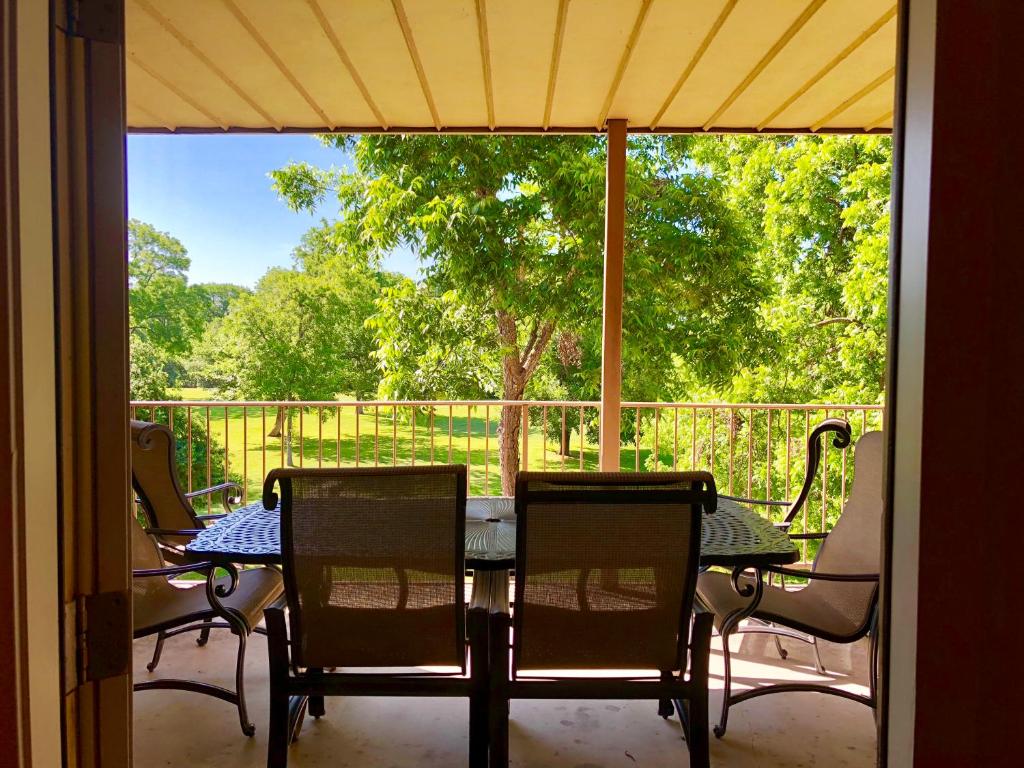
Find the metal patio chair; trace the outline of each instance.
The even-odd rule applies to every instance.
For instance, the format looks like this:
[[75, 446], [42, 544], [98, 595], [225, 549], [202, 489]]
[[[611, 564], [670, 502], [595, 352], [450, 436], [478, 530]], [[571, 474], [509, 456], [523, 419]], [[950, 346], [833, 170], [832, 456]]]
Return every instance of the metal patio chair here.
[[469, 758], [472, 767], [486, 764], [486, 604], [466, 608], [464, 590], [464, 561], [467, 476], [465, 465], [342, 469], [273, 469], [266, 478], [263, 505], [272, 510], [279, 500], [273, 486], [279, 485], [281, 509], [281, 547], [288, 615], [280, 605], [266, 610], [270, 659], [270, 725], [267, 764], [273, 768], [287, 765], [289, 744], [299, 731], [306, 707], [315, 718], [325, 715], [324, 696], [456, 696], [470, 699]]
[[248, 719], [244, 688], [244, 664], [247, 636], [257, 628], [266, 607], [283, 595], [281, 574], [275, 569], [265, 568], [229, 572], [227, 576], [211, 581], [197, 582], [196, 587], [182, 588], [171, 584], [168, 578], [189, 573], [209, 575], [214, 565], [203, 562], [167, 566], [155, 538], [148, 534], [133, 516], [129, 515], [132, 535], [133, 587], [133, 635], [135, 639], [157, 634], [157, 649], [147, 669], [154, 671], [165, 638], [179, 634], [199, 630], [206, 632], [214, 628], [229, 628], [238, 638], [234, 691], [213, 684], [184, 679], [166, 678], [136, 682], [133, 690], [177, 689], [206, 694], [236, 704], [243, 734], [253, 736], [254, 726]]
[[[173, 563], [188, 563], [182, 550], [189, 540], [209, 522], [222, 518], [233, 511], [232, 505], [241, 502], [242, 487], [232, 481], [185, 493], [178, 481], [175, 438], [171, 429], [161, 424], [131, 420], [131, 448], [132, 482], [139, 504], [149, 524], [148, 529], [164, 550], [165, 559]], [[196, 512], [190, 500], [201, 497], [208, 497], [220, 492], [223, 513], [201, 515]]]
[[[748, 598], [739, 595], [730, 574], [715, 572], [701, 574], [697, 587], [698, 600], [715, 615], [715, 624], [722, 639], [725, 674], [722, 714], [714, 733], [720, 738], [726, 731], [729, 707], [746, 700], [774, 692], [815, 691], [847, 698], [875, 707], [877, 684], [877, 634], [875, 630], [881, 551], [883, 433], [870, 431], [859, 439], [854, 450], [854, 478], [850, 495], [836, 524], [829, 533], [796, 535], [792, 538], [818, 538], [823, 540], [810, 570], [770, 566], [762, 569], [769, 574], [808, 580], [807, 586], [795, 591], [769, 584], [763, 587], [763, 597], [751, 617], [755, 624], [739, 627]], [[813, 643], [818, 638], [837, 643], [852, 643], [871, 633], [871, 643], [868, 697], [824, 684], [792, 683], [761, 686], [735, 695], [731, 694], [731, 657], [728, 638], [734, 633], [767, 633]], [[754, 587], [749, 576], [736, 580], [740, 588]], [[827, 431], [824, 424], [815, 431], [820, 437]], [[835, 444], [842, 448], [842, 431]]]
[[[131, 432], [131, 457], [132, 483], [138, 503], [148, 523], [146, 530], [157, 542], [166, 561], [172, 564], [188, 564], [192, 560], [184, 553], [184, 547], [208, 522], [223, 518], [234, 510], [231, 505], [240, 502], [242, 489], [237, 483], [227, 482], [190, 492], [184, 492], [178, 480], [175, 437], [171, 429], [161, 424], [132, 420], [130, 424]], [[191, 499], [210, 495], [220, 493], [224, 513], [199, 515], [192, 506]], [[160, 632], [149, 668], [152, 672], [159, 662], [165, 634]], [[199, 646], [205, 645], [209, 637], [209, 628], [202, 628], [196, 641]]]
[[[784, 508], [787, 512], [782, 520], [774, 523], [775, 526], [788, 533], [794, 521], [805, 505], [815, 482], [822, 457], [823, 443], [822, 438], [830, 432], [837, 433], [832, 444], [838, 449], [849, 447], [851, 440], [851, 427], [846, 420], [832, 418], [824, 420], [813, 429], [807, 439], [805, 476], [797, 496], [793, 501], [767, 500], [720, 494], [719, 498], [727, 499], [748, 505]], [[822, 675], [826, 674], [816, 637], [812, 635], [802, 635], [797, 638], [811, 646], [817, 672]], [[826, 532], [805, 532], [789, 535], [792, 540], [820, 540], [828, 536]], [[777, 653], [784, 661], [788, 656], [788, 652], [783, 647], [780, 640], [781, 634], [772, 634]], [[778, 575], [778, 583], [785, 589], [785, 576]], [[768, 581], [770, 585], [774, 583], [776, 574], [769, 574]]]
[[[708, 766], [708, 664], [712, 617], [707, 612], [691, 617], [699, 560], [702, 509], [713, 513], [716, 507], [715, 484], [708, 473], [556, 473], [520, 472], [516, 480], [517, 543], [514, 611], [509, 612], [508, 589], [497, 589], [490, 615], [490, 765], [503, 768], [508, 765], [508, 702], [516, 698], [601, 699], [657, 699], [658, 713], [667, 718], [674, 709], [679, 713], [693, 766]], [[587, 671], [639, 670], [638, 676], [618, 677], [587, 675]], [[554, 676], [552, 670], [569, 670], [580, 676]], [[509, 655], [509, 624], [512, 628], [511, 665]]]

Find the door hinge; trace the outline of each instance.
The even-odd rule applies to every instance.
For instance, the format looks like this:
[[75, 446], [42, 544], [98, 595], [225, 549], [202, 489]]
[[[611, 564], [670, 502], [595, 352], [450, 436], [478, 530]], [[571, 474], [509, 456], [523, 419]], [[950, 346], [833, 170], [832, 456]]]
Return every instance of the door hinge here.
[[124, 31], [123, 0], [67, 0], [67, 33], [72, 36], [99, 42], [122, 44], [124, 40]]
[[131, 613], [131, 593], [127, 590], [80, 596], [65, 605], [64, 687], [66, 692], [83, 683], [126, 674], [130, 671], [132, 640]]

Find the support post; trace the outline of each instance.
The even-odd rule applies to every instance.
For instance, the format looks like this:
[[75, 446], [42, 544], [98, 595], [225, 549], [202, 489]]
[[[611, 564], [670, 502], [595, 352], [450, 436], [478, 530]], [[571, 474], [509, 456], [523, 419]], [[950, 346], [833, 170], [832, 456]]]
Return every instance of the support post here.
[[600, 470], [605, 471], [618, 471], [619, 467], [623, 293], [624, 279], [624, 240], [626, 168], [627, 121], [623, 119], [608, 120], [603, 303], [602, 369], [600, 428]]

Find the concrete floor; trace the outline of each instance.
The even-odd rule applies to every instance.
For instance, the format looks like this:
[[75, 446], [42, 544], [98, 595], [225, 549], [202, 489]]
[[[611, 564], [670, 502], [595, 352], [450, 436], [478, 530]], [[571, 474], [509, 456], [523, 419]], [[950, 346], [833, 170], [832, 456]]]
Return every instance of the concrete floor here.
[[[290, 766], [447, 768], [466, 765], [468, 704], [458, 699], [328, 698], [326, 717], [318, 721], [307, 717], [299, 740], [291, 746]], [[523, 768], [599, 768], [688, 765], [688, 754], [677, 719], [661, 720], [653, 702], [595, 701], [514, 701], [511, 708], [510, 765]], [[723, 740], [711, 739], [713, 766], [826, 766], [833, 768], [875, 765], [875, 736], [873, 711], [852, 701], [810, 693], [775, 695], [743, 703], [731, 710], [728, 732]], [[251, 717], [257, 728], [254, 738], [242, 736], [233, 706], [208, 697], [180, 691], [146, 691], [135, 694], [134, 753], [137, 768], [180, 766], [235, 768], [266, 765], [267, 679], [265, 638], [256, 634], [250, 639], [246, 681]], [[145, 669], [154, 645], [150, 638], [134, 643], [135, 674], [139, 680], [159, 676], [191, 677], [232, 687], [236, 642], [226, 630], [216, 630], [206, 648], [197, 648], [193, 636], [178, 636], [166, 642], [160, 667], [152, 675]], [[810, 649], [797, 641], [782, 640], [791, 657], [781, 662], [766, 635], [734, 637], [734, 686], [757, 680], [821, 680], [812, 672]], [[832, 681], [866, 694], [867, 643], [850, 646], [822, 644], [823, 659]], [[719, 640], [713, 639], [710, 704], [714, 722], [721, 702], [722, 662]]]

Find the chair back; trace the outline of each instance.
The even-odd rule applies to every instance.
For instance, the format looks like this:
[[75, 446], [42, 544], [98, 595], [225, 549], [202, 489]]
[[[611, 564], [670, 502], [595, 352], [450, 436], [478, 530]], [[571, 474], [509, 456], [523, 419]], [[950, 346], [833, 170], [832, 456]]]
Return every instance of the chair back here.
[[688, 629], [698, 568], [702, 510], [714, 511], [717, 500], [713, 478], [707, 473], [562, 473], [520, 472], [516, 482], [517, 543], [512, 671], [549, 669], [635, 669], [672, 671], [684, 668], [688, 643]]
[[[191, 505], [185, 497], [177, 478], [175, 437], [172, 431], [164, 425], [131, 420], [131, 454], [132, 484], [151, 527], [177, 530], [203, 527]], [[161, 541], [174, 546], [182, 546], [190, 541], [188, 537], [162, 537]]]
[[377, 667], [456, 666], [465, 670], [465, 631], [464, 560], [467, 478], [465, 466], [409, 467], [336, 469], [277, 469], [270, 471], [264, 486], [264, 506], [271, 510], [279, 501], [273, 485], [280, 486], [281, 544], [291, 635], [292, 663], [309, 667]]
[[[173, 600], [179, 591], [164, 576], [134, 578], [132, 582], [133, 600], [133, 622], [136, 628], [147, 625], [152, 616], [156, 615], [168, 601]], [[158, 545], [153, 536], [147, 534], [138, 520], [133, 514], [128, 514], [128, 522], [131, 529], [132, 563], [133, 570], [153, 570], [162, 568], [166, 565]]]
[[[884, 451], [884, 433], [876, 431], [864, 434], [856, 443], [854, 449], [854, 477], [849, 497], [839, 518], [820, 548], [814, 563], [814, 570], [824, 573], [870, 574], [880, 572], [883, 499], [882, 471]], [[878, 583], [817, 581], [812, 581], [805, 587], [864, 630], [869, 626], [877, 600]]]

